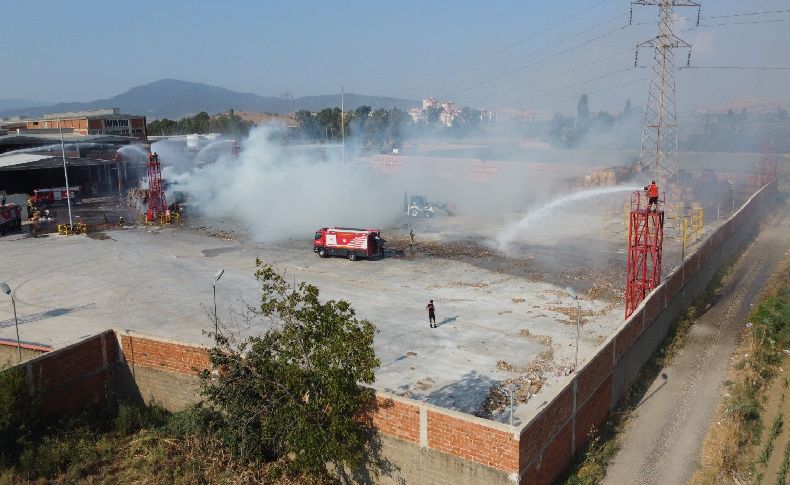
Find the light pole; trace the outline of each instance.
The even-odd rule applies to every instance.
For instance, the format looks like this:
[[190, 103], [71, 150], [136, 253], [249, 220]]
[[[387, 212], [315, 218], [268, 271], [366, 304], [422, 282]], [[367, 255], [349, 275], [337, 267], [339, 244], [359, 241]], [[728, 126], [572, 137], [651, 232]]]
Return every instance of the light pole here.
[[218, 335], [218, 321], [216, 299], [216, 284], [220, 279], [224, 273], [224, 269], [219, 269], [214, 276], [213, 289], [214, 316], [215, 322], [215, 340]]
[[11, 289], [8, 284], [4, 282], [0, 282], [0, 291], [10, 296], [12, 303], [15, 325], [17, 342], [18, 356], [20, 364], [22, 360], [21, 351], [21, 346], [18, 327], [18, 322], [16, 310], [15, 305], [15, 300], [12, 294]]
[[578, 353], [579, 349], [580, 327], [581, 311], [578, 296], [575, 291], [572, 287], [568, 286], [566, 289], [567, 294], [577, 303], [576, 336], [575, 361], [574, 372], [578, 372]]
[[71, 194], [68, 177], [67, 166], [65, 152], [65, 148], [63, 136], [62, 123], [62, 118], [59, 118], [58, 125], [59, 125], [62, 156], [62, 160], [63, 164], [66, 187], [67, 197], [67, 202], [69, 218], [69, 234], [73, 228], [73, 224], [71, 208]]

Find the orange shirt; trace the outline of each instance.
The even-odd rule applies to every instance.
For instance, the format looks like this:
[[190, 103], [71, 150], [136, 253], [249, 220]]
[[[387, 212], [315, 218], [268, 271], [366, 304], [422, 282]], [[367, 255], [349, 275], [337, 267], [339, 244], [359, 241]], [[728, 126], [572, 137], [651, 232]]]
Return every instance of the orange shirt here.
[[659, 193], [658, 185], [654, 184], [650, 184], [647, 188], [649, 198], [650, 197], [658, 197]]

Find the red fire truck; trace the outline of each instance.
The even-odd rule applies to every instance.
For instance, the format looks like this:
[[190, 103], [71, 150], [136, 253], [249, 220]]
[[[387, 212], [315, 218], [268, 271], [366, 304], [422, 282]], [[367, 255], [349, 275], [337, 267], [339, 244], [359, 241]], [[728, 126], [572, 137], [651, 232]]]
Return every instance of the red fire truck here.
[[74, 203], [78, 202], [81, 190], [81, 186], [73, 186], [68, 190], [64, 187], [54, 188], [38, 189], [34, 190], [33, 196], [31, 198], [34, 204], [39, 205], [50, 205], [58, 203], [65, 203], [67, 196], [70, 196], [72, 202]]
[[21, 207], [12, 203], [10, 204], [0, 205], [0, 235], [4, 234], [8, 231], [17, 230], [21, 228]]
[[321, 257], [339, 256], [354, 261], [360, 258], [370, 258], [376, 256], [380, 256], [383, 252], [384, 241], [381, 237], [380, 230], [376, 229], [366, 229], [339, 227], [318, 229], [315, 233], [313, 246], [315, 252]]

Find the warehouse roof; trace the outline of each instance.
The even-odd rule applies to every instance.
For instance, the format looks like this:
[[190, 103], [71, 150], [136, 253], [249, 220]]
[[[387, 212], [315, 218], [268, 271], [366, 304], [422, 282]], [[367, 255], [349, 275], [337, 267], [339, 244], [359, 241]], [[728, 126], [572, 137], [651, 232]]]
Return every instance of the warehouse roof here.
[[[8, 155], [0, 155], [0, 171], [22, 170], [45, 169], [62, 167], [63, 161], [62, 156], [55, 156], [44, 154], [22, 153], [16, 153]], [[72, 166], [88, 166], [110, 164], [114, 163], [113, 161], [100, 159], [86, 158], [66, 157], [67, 165]]]

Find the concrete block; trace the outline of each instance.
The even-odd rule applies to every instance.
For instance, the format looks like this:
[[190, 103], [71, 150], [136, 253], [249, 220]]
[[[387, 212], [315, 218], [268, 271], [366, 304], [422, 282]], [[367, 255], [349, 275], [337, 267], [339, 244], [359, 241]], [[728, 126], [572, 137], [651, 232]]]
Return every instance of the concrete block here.
[[421, 484], [457, 485], [514, 485], [513, 474], [479, 464], [442, 452], [421, 447], [412, 442], [385, 435], [379, 434], [381, 453], [382, 458], [393, 465], [376, 479], [370, 476], [366, 478], [363, 471], [361, 479], [354, 483], [385, 485]]

